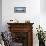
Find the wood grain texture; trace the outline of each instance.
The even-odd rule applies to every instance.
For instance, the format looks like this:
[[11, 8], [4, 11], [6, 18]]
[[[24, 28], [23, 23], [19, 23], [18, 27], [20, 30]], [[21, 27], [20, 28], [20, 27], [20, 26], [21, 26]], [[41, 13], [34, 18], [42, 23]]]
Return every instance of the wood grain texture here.
[[[28, 45], [25, 46], [33, 46], [33, 30], [32, 32], [33, 26], [32, 28], [33, 23], [6, 23], [9, 25], [8, 29], [9, 27], [9, 32], [10, 30], [13, 34], [14, 31], [14, 33], [19, 32], [27, 32], [28, 33], [27, 42]], [[15, 34], [14, 37], [15, 39]]]

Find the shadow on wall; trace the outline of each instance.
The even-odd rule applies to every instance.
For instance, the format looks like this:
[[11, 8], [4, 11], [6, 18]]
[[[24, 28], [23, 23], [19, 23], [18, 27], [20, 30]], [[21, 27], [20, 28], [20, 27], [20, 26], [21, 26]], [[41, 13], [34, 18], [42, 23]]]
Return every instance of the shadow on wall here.
[[40, 0], [40, 9], [41, 13], [42, 13], [46, 14], [46, 0]]
[[0, 0], [0, 31], [2, 31], [2, 0]]

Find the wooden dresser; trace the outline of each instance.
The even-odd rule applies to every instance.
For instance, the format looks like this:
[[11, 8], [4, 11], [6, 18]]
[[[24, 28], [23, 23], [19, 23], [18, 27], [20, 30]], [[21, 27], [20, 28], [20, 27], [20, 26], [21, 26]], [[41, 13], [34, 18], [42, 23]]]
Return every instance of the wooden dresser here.
[[10, 26], [8, 27], [10, 32], [12, 33], [12, 37], [13, 41], [17, 42], [18, 43], [22, 43], [22, 46], [33, 46], [33, 30], [31, 29], [33, 29], [32, 25], [34, 24], [32, 23], [6, 23]]

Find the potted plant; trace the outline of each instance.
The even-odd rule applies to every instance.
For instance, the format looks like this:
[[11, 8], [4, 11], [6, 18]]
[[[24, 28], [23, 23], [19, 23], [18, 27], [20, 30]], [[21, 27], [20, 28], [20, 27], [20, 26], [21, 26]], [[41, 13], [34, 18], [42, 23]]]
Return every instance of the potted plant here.
[[45, 46], [45, 37], [42, 27], [41, 28], [39, 24], [39, 28], [35, 28], [37, 29], [37, 33], [36, 36], [38, 36], [39, 44], [39, 46]]

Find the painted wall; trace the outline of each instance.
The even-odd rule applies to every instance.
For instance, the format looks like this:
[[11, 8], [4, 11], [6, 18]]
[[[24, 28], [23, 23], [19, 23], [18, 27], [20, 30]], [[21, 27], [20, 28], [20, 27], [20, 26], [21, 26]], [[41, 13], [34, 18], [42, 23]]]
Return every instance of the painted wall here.
[[46, 0], [40, 0], [40, 23], [44, 30], [45, 32], [46, 30], [46, 20], [45, 22], [46, 18]]
[[3, 31], [1, 30], [2, 28], [2, 0], [0, 0], [0, 31]]
[[[37, 23], [38, 22], [39, 24], [39, 20], [40, 8], [40, 0], [39, 1], [37, 0], [33, 1], [35, 0], [18, 0], [20, 1], [16, 0], [18, 1], [14, 0], [3, 0], [2, 3], [2, 20], [3, 26], [7, 25], [6, 24], [8, 20], [9, 21], [11, 19], [16, 19], [20, 21], [18, 22], [24, 22], [26, 20], [30, 20], [32, 22]], [[19, 6], [18, 5], [27, 7], [26, 8], [26, 13], [14, 13], [14, 7], [17, 6]], [[37, 22], [37, 20], [38, 20], [38, 21]], [[5, 30], [7, 29], [4, 27], [6, 29]]]
[[[34, 25], [33, 25], [33, 44], [34, 46], [38, 46], [38, 40], [36, 36], [36, 27], [38, 27], [39, 24], [41, 24], [41, 26], [44, 28], [44, 31], [46, 28], [45, 27], [46, 27], [46, 22], [45, 22], [46, 16], [44, 14], [40, 14], [41, 13], [41, 7], [40, 7], [40, 3], [41, 3], [40, 0], [2, 0], [2, 25], [3, 25], [3, 31], [7, 31], [8, 30], [8, 26], [7, 23], [9, 20], [14, 19], [14, 20], [16, 19], [19, 20], [19, 22], [25, 22], [25, 20], [30, 20], [31, 23], [34, 23]], [[14, 13], [14, 7], [16, 7], [16, 6], [23, 6], [26, 7], [26, 13]], [[41, 5], [42, 5], [42, 4]], [[43, 7], [43, 6], [42, 7]]]
[[46, 12], [46, 0], [40, 0], [40, 6], [41, 12], [45, 14]]

